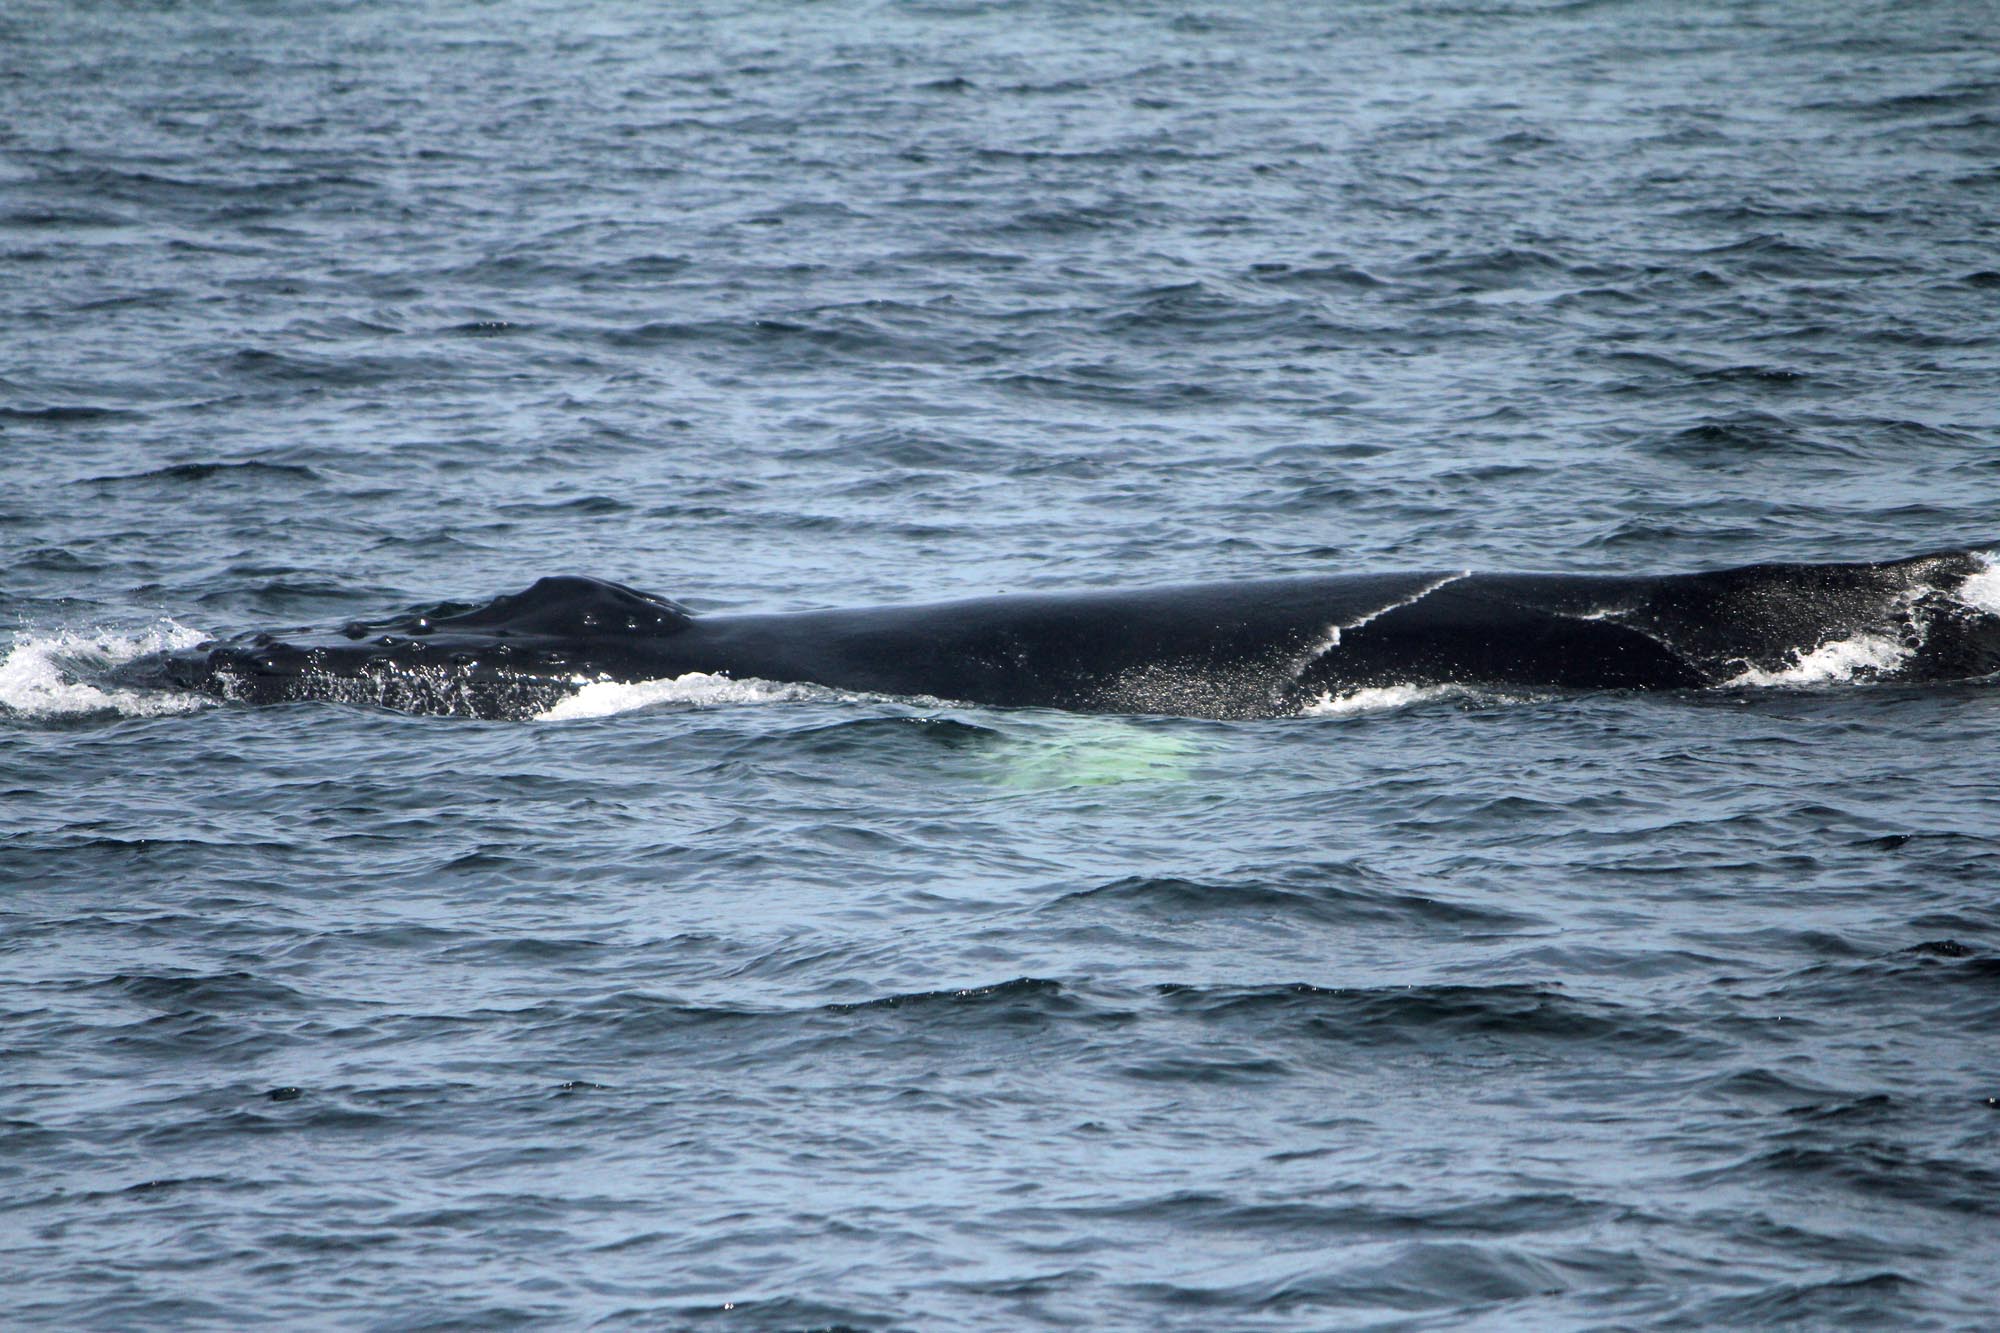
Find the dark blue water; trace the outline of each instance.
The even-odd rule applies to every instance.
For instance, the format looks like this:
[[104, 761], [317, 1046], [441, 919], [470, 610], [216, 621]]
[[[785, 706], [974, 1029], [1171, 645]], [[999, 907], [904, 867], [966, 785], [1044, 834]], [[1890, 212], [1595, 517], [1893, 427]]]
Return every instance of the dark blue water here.
[[24, 4], [0, 22], [0, 1280], [7, 1322], [39, 1327], [961, 1329], [1990, 1327], [2000, 1248], [2000, 692], [1865, 684], [1870, 643], [1825, 643], [1758, 688], [1650, 696], [1382, 690], [1270, 721], [1091, 717], [703, 679], [610, 688], [547, 720], [484, 723], [314, 702], [259, 708], [114, 688], [103, 673], [151, 646], [494, 596], [556, 572], [611, 577], [709, 610], [832, 607], [999, 592], [1415, 567], [1651, 573], [1771, 560], [1871, 560], [2000, 543], [2000, 53], [1988, 4], [660, 5]]

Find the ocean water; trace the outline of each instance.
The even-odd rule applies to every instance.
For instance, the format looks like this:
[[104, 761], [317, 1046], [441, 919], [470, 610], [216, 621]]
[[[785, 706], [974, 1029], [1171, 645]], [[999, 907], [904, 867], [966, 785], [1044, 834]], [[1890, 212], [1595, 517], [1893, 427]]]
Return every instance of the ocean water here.
[[0, 1323], [55, 1328], [1289, 1329], [1991, 1328], [2000, 1237], [2000, 691], [1869, 683], [1880, 645], [1830, 641], [1726, 690], [1652, 694], [1388, 687], [1264, 721], [1005, 710], [714, 676], [591, 686], [534, 719], [479, 722], [312, 701], [259, 708], [119, 685], [118, 664], [222, 634], [347, 621], [589, 573], [721, 612], [858, 606], [995, 593], [1413, 568], [1638, 573], [2000, 547], [2000, 51], [1986, 3], [731, 4], [15, 3], [0, 16]]

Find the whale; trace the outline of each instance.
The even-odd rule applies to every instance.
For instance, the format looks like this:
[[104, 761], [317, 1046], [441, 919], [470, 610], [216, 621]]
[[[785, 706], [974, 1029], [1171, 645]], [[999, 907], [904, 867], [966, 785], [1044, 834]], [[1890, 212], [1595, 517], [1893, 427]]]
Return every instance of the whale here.
[[1373, 687], [1449, 685], [1552, 691], [1700, 690], [1773, 681], [1834, 679], [1917, 684], [1981, 679], [2000, 671], [2000, 573], [1977, 551], [1953, 550], [1879, 563], [1772, 563], [1668, 575], [1430, 572], [1298, 575], [1241, 581], [1015, 594], [860, 609], [695, 614], [680, 602], [593, 577], [555, 575], [482, 603], [447, 602], [333, 627], [249, 632], [132, 661], [120, 682], [258, 704], [318, 700], [490, 719], [533, 717], [592, 682], [670, 679], [694, 673], [998, 707], [1244, 719], [1294, 715], [1325, 699]]

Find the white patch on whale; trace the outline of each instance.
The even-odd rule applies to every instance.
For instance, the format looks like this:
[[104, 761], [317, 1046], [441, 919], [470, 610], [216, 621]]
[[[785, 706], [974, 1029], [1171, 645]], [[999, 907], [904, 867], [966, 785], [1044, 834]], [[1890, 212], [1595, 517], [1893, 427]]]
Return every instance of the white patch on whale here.
[[1340, 644], [1343, 632], [1359, 629], [1389, 613], [1411, 606], [1447, 585], [1470, 577], [1472, 571], [1466, 570], [1441, 577], [1409, 597], [1382, 607], [1351, 621], [1330, 625], [1307, 651], [1294, 674], [1294, 678], [1304, 670]]

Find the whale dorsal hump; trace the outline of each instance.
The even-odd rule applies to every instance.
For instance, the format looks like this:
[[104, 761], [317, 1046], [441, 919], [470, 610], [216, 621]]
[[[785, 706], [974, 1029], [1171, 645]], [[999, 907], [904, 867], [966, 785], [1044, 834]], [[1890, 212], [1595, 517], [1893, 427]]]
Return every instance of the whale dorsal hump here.
[[677, 633], [692, 624], [692, 614], [678, 603], [615, 583], [582, 576], [544, 577], [519, 593], [503, 595], [486, 604], [468, 609], [460, 605], [449, 605], [412, 617], [412, 630], [461, 631], [585, 640], [590, 638], [631, 634], [659, 635]]

